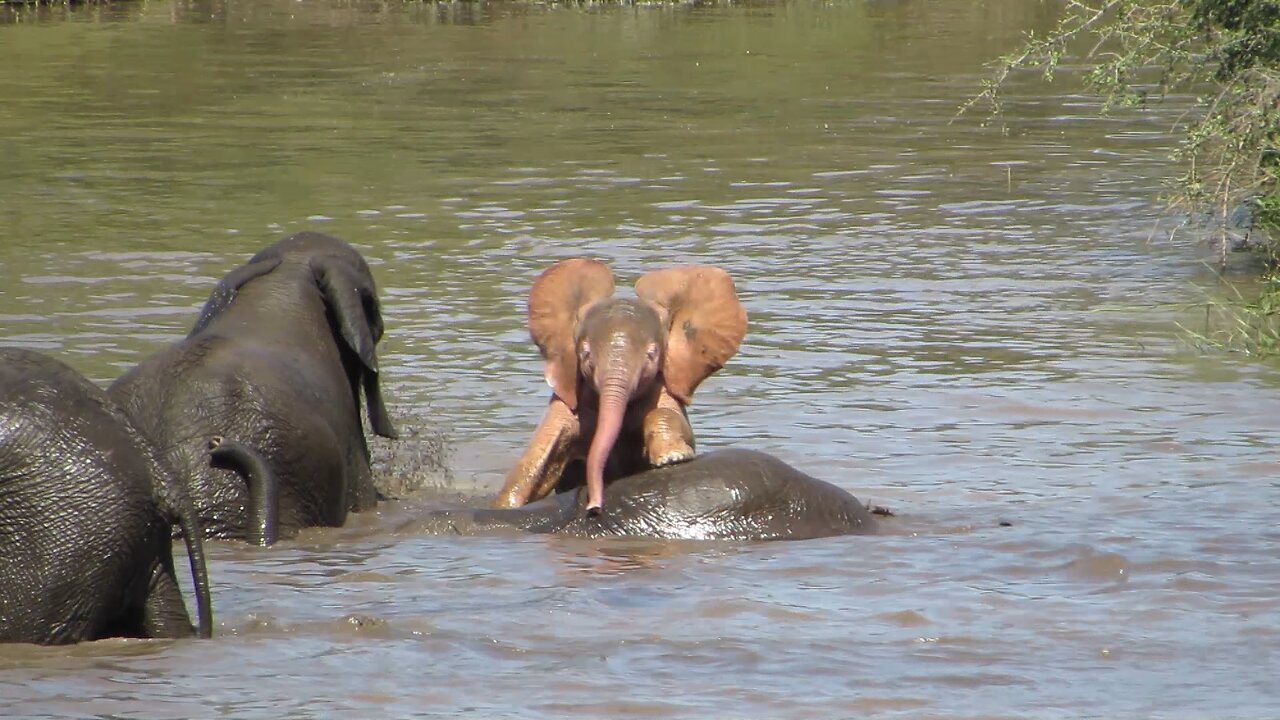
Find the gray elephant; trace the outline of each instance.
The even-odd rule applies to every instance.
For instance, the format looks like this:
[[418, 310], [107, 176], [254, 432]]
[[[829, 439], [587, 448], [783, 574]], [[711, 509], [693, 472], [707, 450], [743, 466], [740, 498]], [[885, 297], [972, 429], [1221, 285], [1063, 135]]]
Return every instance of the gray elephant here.
[[437, 510], [413, 521], [400, 532], [472, 535], [514, 530], [585, 537], [635, 537], [669, 539], [797, 540], [838, 535], [875, 533], [877, 524], [872, 512], [852, 495], [839, 487], [809, 476], [770, 454], [744, 449], [725, 449], [704, 454], [686, 462], [655, 468], [612, 481], [600, 512], [586, 513], [589, 501], [580, 467], [571, 466], [561, 481], [568, 484], [576, 474], [578, 487], [517, 508]]
[[361, 417], [360, 399], [363, 394], [372, 432], [384, 437], [396, 437], [383, 400], [375, 348], [384, 331], [374, 280], [362, 255], [341, 239], [314, 232], [300, 232], [274, 243], [228, 274], [212, 293], [189, 335], [129, 370], [108, 391], [140, 429], [167, 452], [167, 461], [188, 478], [206, 535], [269, 544], [306, 526], [342, 526], [349, 512], [372, 508], [377, 498], [370, 471], [370, 457]]
[[0, 349], [0, 641], [61, 644], [114, 636], [179, 638], [195, 633], [174, 570], [171, 526], [181, 527], [194, 580], [200, 637], [210, 637], [212, 621], [205, 559], [193, 504], [160, 457], [101, 390], [65, 364], [38, 353], [19, 349]]
[[584, 459], [589, 513], [600, 509], [607, 479], [694, 458], [694, 440], [685, 409], [698, 385], [734, 355], [746, 331], [747, 318], [730, 276], [721, 268], [693, 265], [646, 272], [635, 284], [636, 298], [615, 297], [613, 275], [604, 263], [582, 257], [557, 262], [540, 275], [530, 291], [527, 310], [530, 333], [546, 361], [545, 376], [554, 393], [531, 442], [511, 471], [493, 503], [496, 508], [514, 508], [549, 494], [570, 462]]

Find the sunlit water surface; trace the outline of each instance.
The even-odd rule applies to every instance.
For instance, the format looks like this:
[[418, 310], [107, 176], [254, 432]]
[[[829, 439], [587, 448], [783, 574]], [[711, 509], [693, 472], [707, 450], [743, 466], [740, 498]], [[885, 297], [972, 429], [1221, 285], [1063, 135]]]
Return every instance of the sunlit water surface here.
[[[954, 111], [978, 87], [984, 64], [1051, 20], [1049, 9], [1015, 0], [869, 1], [625, 7], [228, 0], [129, 4], [0, 14], [0, 124], [0, 343], [52, 352], [102, 383], [185, 332], [216, 279], [257, 249], [293, 230], [313, 227], [352, 240], [375, 266], [390, 330], [380, 353], [399, 421], [418, 436], [381, 452], [383, 472], [421, 472], [443, 438], [445, 467], [422, 474], [428, 489], [270, 549], [212, 544], [216, 637], [212, 642], [103, 641], [70, 648], [0, 647], [0, 709], [12, 717], [252, 718], [399, 717], [1062, 717], [1269, 718], [1280, 714], [1280, 503], [1276, 367], [1190, 351], [1177, 325], [1195, 322], [1204, 251], [1158, 224], [1160, 182], [1174, 173], [1167, 136], [1188, 100], [1100, 119], [1067, 71], [1051, 86], [1031, 74], [1013, 80], [1003, 132]], [[607, 259], [626, 285], [644, 270], [684, 262], [718, 263], [733, 273], [752, 320], [741, 354], [701, 388], [692, 412], [702, 449], [733, 444], [763, 449], [899, 513], [882, 536], [739, 545], [412, 536], [396, 530], [428, 506], [492, 492], [526, 440], [548, 395], [523, 323], [524, 293], [548, 263], [581, 253]]]

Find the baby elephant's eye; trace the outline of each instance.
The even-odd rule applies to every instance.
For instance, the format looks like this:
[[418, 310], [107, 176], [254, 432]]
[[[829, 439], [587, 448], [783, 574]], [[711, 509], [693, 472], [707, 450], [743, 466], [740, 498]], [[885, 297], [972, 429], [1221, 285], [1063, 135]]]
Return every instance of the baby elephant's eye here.
[[655, 361], [658, 359], [659, 349], [656, 344], [650, 344], [647, 349], [647, 359], [650, 361]]

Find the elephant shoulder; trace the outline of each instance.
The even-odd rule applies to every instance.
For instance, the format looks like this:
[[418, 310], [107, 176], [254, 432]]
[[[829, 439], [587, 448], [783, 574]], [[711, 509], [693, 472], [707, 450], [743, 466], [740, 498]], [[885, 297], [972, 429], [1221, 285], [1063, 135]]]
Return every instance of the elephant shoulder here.
[[812, 476], [768, 453], [742, 448], [732, 448], [705, 453], [692, 460], [634, 476], [643, 480], [646, 487], [637, 487], [636, 497], [668, 526], [680, 527], [696, 536], [726, 539], [803, 539], [835, 535], [872, 533], [877, 525], [869, 510], [854, 496], [842, 488]]

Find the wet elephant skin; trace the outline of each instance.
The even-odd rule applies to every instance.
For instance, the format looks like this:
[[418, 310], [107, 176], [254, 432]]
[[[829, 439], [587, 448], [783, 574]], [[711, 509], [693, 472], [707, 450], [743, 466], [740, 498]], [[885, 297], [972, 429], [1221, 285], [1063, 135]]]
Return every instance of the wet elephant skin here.
[[876, 521], [866, 506], [845, 490], [806, 474], [769, 454], [747, 449], [727, 449], [704, 454], [684, 463], [652, 469], [611, 482], [602, 513], [593, 517], [585, 513], [586, 493], [584, 489], [560, 493], [519, 508], [439, 510], [414, 521], [407, 530], [424, 533], [473, 535], [515, 530], [585, 537], [642, 537], [662, 539], [797, 540], [848, 534], [868, 534], [876, 532]]

